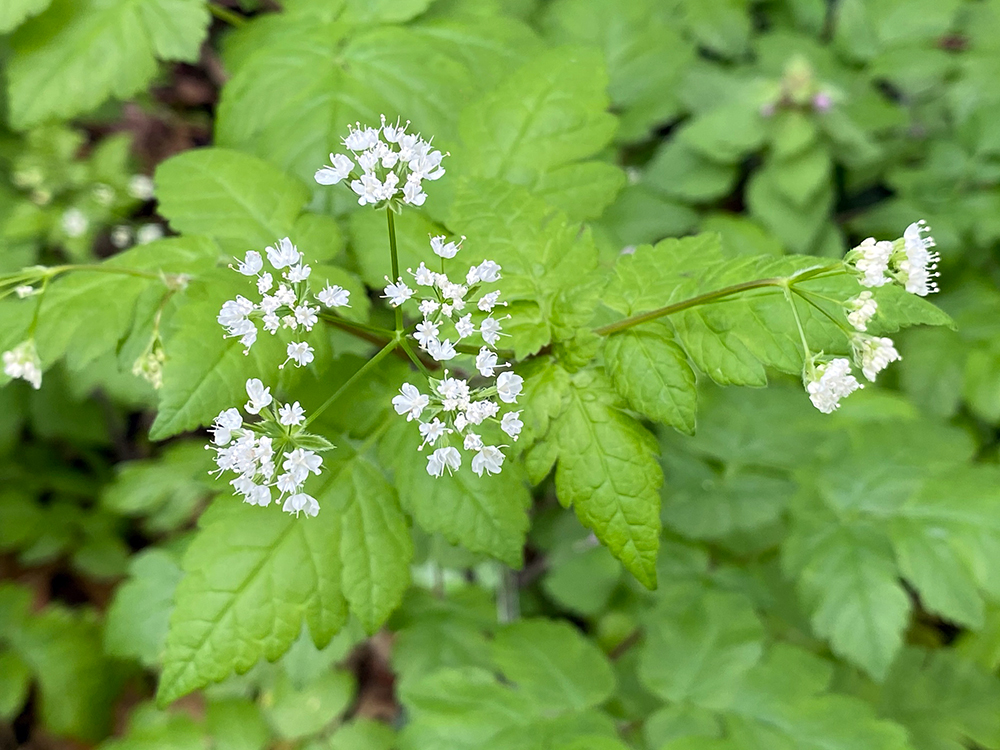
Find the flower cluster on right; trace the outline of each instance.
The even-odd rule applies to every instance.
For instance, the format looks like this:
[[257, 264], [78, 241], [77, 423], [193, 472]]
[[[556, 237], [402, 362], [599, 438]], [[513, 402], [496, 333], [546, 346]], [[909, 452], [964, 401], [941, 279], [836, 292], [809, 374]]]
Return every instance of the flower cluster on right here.
[[[876, 288], [895, 283], [911, 293], [922, 297], [938, 291], [936, 282], [939, 254], [930, 250], [936, 245], [923, 220], [908, 225], [902, 238], [892, 241], [878, 241], [869, 237], [846, 255], [845, 263], [863, 287]], [[867, 325], [877, 315], [878, 306], [872, 292], [866, 290], [846, 302], [844, 308], [845, 317], [854, 330], [850, 335], [853, 363], [871, 383], [892, 362], [902, 359], [891, 338], [867, 335]], [[814, 406], [825, 414], [839, 409], [840, 400], [863, 386], [852, 373], [852, 362], [844, 356], [820, 362], [814, 357], [806, 362], [803, 377], [806, 389]]]
[[[483, 440], [487, 430], [498, 431], [516, 442], [522, 427], [519, 410], [501, 414], [504, 405], [516, 404], [523, 382], [522, 377], [506, 369], [510, 364], [500, 361], [495, 347], [503, 335], [501, 321], [493, 315], [494, 308], [504, 305], [497, 290], [485, 291], [484, 287], [501, 280], [501, 267], [491, 259], [471, 266], [462, 281], [454, 282], [444, 272], [445, 261], [455, 258], [462, 243], [448, 242], [441, 236], [430, 239], [431, 248], [440, 260], [441, 273], [432, 271], [422, 262], [416, 270], [408, 270], [422, 295], [417, 305], [422, 318], [412, 335], [421, 349], [437, 362], [449, 361], [459, 356], [463, 340], [481, 340], [482, 345], [465, 353], [474, 358], [475, 375], [467, 380], [445, 369], [442, 378], [429, 377], [430, 392], [426, 394], [410, 383], [405, 383], [393, 401], [394, 409], [410, 421], [418, 419], [423, 440], [418, 449], [430, 446], [436, 449], [428, 456], [427, 472], [436, 478], [460, 468], [463, 456], [453, 442], [472, 454], [471, 468], [478, 475], [500, 473], [505, 457], [502, 450], [506, 445], [493, 445]], [[415, 292], [402, 279], [390, 280], [383, 294], [392, 306], [399, 307], [414, 297]], [[470, 380], [484, 380], [483, 386], [470, 385]]]

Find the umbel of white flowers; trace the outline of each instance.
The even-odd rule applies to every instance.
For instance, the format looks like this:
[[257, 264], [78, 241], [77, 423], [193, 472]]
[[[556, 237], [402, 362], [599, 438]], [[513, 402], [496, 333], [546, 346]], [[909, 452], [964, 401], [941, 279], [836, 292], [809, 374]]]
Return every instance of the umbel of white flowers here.
[[315, 173], [315, 181], [323, 185], [333, 185], [345, 181], [358, 198], [358, 204], [381, 208], [388, 205], [397, 210], [402, 204], [422, 206], [427, 197], [422, 186], [424, 180], [436, 181], [446, 173], [440, 165], [445, 155], [433, 148], [430, 141], [423, 140], [419, 135], [405, 133], [409, 124], [388, 124], [383, 114], [380, 127], [361, 126], [358, 122], [341, 142], [352, 155], [330, 153], [331, 164], [323, 167]]
[[[445, 273], [434, 273], [422, 262], [416, 270], [408, 269], [423, 296], [415, 303], [422, 317], [412, 334], [421, 349], [438, 361], [449, 361], [460, 355], [455, 346], [462, 340], [482, 340], [474, 364], [481, 386], [445, 370], [441, 379], [428, 378], [429, 393], [423, 393], [414, 385], [406, 382], [392, 402], [397, 413], [417, 422], [423, 440], [417, 450], [429, 446], [435, 448], [426, 461], [428, 474], [437, 477], [460, 468], [463, 458], [453, 442], [472, 455], [471, 469], [479, 475], [500, 473], [504, 460], [503, 445], [493, 445], [483, 440], [486, 432], [503, 433], [516, 442], [523, 425], [516, 410], [500, 414], [504, 405], [516, 404], [524, 382], [521, 376], [504, 369], [510, 365], [500, 361], [494, 348], [502, 335], [501, 319], [494, 317], [493, 310], [501, 304], [499, 291], [485, 291], [484, 287], [500, 280], [501, 267], [490, 259], [470, 266], [463, 283], [451, 281]], [[396, 308], [411, 300], [415, 293], [400, 278], [386, 285], [384, 297]], [[430, 239], [431, 250], [443, 261], [453, 259], [460, 250], [461, 242], [445, 242], [444, 235]]]
[[[939, 255], [929, 250], [935, 246], [933, 238], [927, 235], [929, 228], [923, 220], [908, 225], [902, 238], [893, 241], [878, 241], [869, 237], [846, 255], [845, 262], [862, 287], [876, 288], [895, 283], [914, 295], [923, 296], [939, 291], [934, 279], [940, 275], [936, 271]], [[844, 312], [848, 322], [857, 332], [849, 336], [853, 362], [870, 382], [874, 382], [879, 372], [901, 357], [890, 338], [873, 336], [866, 334], [868, 323], [877, 315], [878, 305], [871, 291], [864, 290], [844, 304]], [[844, 357], [823, 360], [820, 355], [806, 362], [802, 378], [811, 401], [821, 412], [830, 413], [839, 408], [840, 400], [863, 387], [851, 372], [852, 361]]]
[[[310, 331], [318, 320], [319, 306], [310, 304], [308, 282], [311, 270], [294, 244], [286, 237], [266, 249], [267, 271], [264, 259], [258, 251], [248, 251], [235, 269], [242, 275], [256, 278], [256, 288], [261, 298], [257, 303], [241, 295], [224, 303], [216, 320], [226, 331], [226, 337], [238, 337], [247, 354], [259, 335], [256, 321], [260, 320], [265, 331], [275, 334], [281, 329]], [[349, 306], [349, 292], [339, 286], [327, 284], [315, 297], [317, 301], [329, 308]], [[307, 365], [314, 359], [313, 350], [307, 342], [288, 342], [286, 350], [287, 358], [280, 368], [292, 360], [297, 366]], [[272, 273], [281, 272], [277, 280]]]
[[5, 374], [12, 378], [21, 378], [27, 381], [36, 390], [40, 388], [42, 380], [42, 369], [33, 338], [29, 339], [17, 345], [14, 349], [4, 352], [2, 356]]
[[245, 413], [259, 417], [259, 421], [247, 424], [237, 407], [226, 409], [217, 416], [212, 428], [213, 444], [205, 447], [215, 450], [216, 474], [231, 473], [236, 476], [229, 482], [248, 504], [265, 507], [276, 501], [288, 513], [316, 516], [320, 510], [317, 500], [305, 492], [303, 487], [310, 474], [321, 474], [322, 459], [315, 451], [334, 447], [323, 438], [305, 431], [305, 414], [299, 403], [278, 404], [260, 380], [253, 378], [246, 381], [248, 401], [244, 406]]

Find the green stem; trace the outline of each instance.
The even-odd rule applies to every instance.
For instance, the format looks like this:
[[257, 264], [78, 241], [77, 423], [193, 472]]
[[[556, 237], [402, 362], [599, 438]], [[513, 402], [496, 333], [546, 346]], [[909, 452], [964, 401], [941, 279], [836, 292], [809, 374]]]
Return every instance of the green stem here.
[[786, 282], [784, 286], [784, 294], [790, 305], [793, 316], [799, 333], [804, 355], [804, 362], [807, 366], [811, 359], [811, 354], [798, 311], [791, 293], [791, 288], [790, 284]]
[[845, 333], [849, 336], [853, 333], [844, 323], [836, 318], [821, 306], [815, 302], [809, 299], [806, 295], [810, 295], [839, 304], [839, 302], [823, 295], [816, 294], [804, 289], [793, 287], [791, 291], [825, 316]]
[[510, 567], [502, 563], [498, 563], [499, 567], [499, 584], [497, 590], [497, 615], [499, 624], [506, 624], [516, 621], [520, 615], [520, 608], [519, 591], [515, 573]]
[[217, 18], [237, 28], [245, 25], [247, 19], [232, 10], [217, 5], [211, 2], [207, 2], [207, 6], [210, 13]]
[[391, 330], [354, 321], [341, 317], [327, 311], [323, 311], [320, 316], [324, 320], [340, 328], [353, 331], [361, 331], [390, 340], [394, 338], [395, 332]]
[[360, 380], [366, 373], [372, 369], [383, 359], [390, 354], [397, 347], [398, 342], [394, 340], [388, 343], [360, 368], [318, 408], [307, 419], [304, 426], [308, 426], [312, 422], [318, 417], [342, 395]]
[[[386, 207], [388, 234], [389, 236], [392, 272], [392, 283], [397, 283], [400, 277], [399, 272], [396, 236], [394, 221], [394, 215], [391, 207]], [[403, 329], [403, 322], [401, 305], [394, 308], [395, 316], [395, 330], [400, 333]]]
[[410, 359], [424, 375], [424, 376], [429, 378], [433, 375], [414, 350], [405, 337], [400, 339], [401, 347]]
[[37, 296], [38, 297], [30, 326], [28, 332], [28, 338], [33, 339], [39, 319], [45, 292], [46, 292], [50, 277], [47, 276], [43, 279], [41, 288]]
[[783, 278], [770, 278], [746, 282], [696, 296], [689, 299], [630, 317], [595, 329], [593, 333], [603, 336], [610, 335], [647, 322], [698, 306], [723, 300], [731, 296], [756, 289], [771, 287], [784, 287], [788, 281]]

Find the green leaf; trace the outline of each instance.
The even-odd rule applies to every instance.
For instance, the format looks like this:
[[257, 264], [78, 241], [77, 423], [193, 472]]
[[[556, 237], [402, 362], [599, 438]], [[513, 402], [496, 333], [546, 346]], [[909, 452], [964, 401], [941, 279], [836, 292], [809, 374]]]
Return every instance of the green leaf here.
[[212, 737], [215, 750], [263, 750], [271, 738], [271, 733], [257, 704], [246, 699], [233, 698], [229, 699], [210, 701], [206, 707], [205, 728]]
[[[361, 276], [368, 285], [374, 288], [382, 288], [385, 284], [385, 277], [391, 275], [391, 257], [389, 252], [387, 222], [384, 212], [368, 210], [354, 212], [350, 218], [352, 253], [358, 264]], [[396, 232], [398, 261], [400, 269], [417, 268], [420, 262], [427, 262], [429, 257], [429, 237], [447, 234], [447, 230], [417, 211], [405, 211], [394, 219], [394, 227]], [[461, 258], [463, 264], [467, 258]]]
[[615, 679], [608, 660], [594, 644], [584, 638], [581, 633], [566, 622], [535, 620], [525, 620], [499, 630], [491, 645], [492, 659], [508, 679], [518, 685], [519, 691], [540, 705], [552, 710], [563, 711], [581, 711], [602, 704], [614, 691]]
[[[460, 127], [464, 150], [455, 156], [462, 174], [501, 179], [545, 193], [548, 202], [570, 214], [573, 219], [596, 218], [625, 182], [619, 170], [609, 165], [591, 168], [587, 181], [601, 185], [586, 203], [576, 203], [573, 193], [563, 193], [567, 188], [575, 191], [574, 180], [559, 179], [562, 170], [574, 170], [580, 161], [594, 156], [610, 141], [616, 127], [615, 118], [607, 113], [606, 76], [600, 54], [585, 48], [559, 48], [542, 53], [521, 67], [499, 86], [462, 112]], [[562, 190], [545, 189], [544, 183], [558, 182]], [[583, 175], [574, 171], [577, 180]]]
[[103, 646], [108, 654], [120, 658], [133, 658], [150, 668], [154, 668], [161, 663], [175, 590], [182, 576], [181, 568], [173, 555], [157, 548], [150, 548], [132, 558], [129, 568], [129, 580], [118, 588], [106, 615]]
[[610, 336], [605, 346], [606, 369], [610, 372], [616, 389], [632, 408], [653, 420], [670, 425], [689, 434], [694, 433], [697, 402], [695, 376], [682, 349], [675, 343], [667, 327], [661, 324], [632, 329]]
[[736, 163], [749, 153], [754, 151], [762, 145], [766, 136], [763, 118], [751, 101], [737, 101], [718, 106], [688, 122], [677, 134], [677, 140], [695, 151], [706, 159], [724, 165]]
[[0, 34], [4, 34], [13, 30], [28, 18], [44, 11], [53, 0], [8, 0], [0, 9]]
[[32, 680], [32, 675], [29, 665], [13, 651], [0, 651], [0, 673], [4, 676], [0, 683], [0, 718], [9, 722], [20, 713], [28, 698]]
[[237, 338], [224, 338], [224, 331], [215, 320], [224, 301], [247, 291], [245, 278], [222, 268], [200, 282], [192, 283], [186, 293], [184, 303], [174, 315], [165, 342], [166, 355], [158, 414], [150, 430], [150, 438], [157, 440], [208, 424], [223, 409], [243, 402], [246, 379], [254, 377], [273, 383], [278, 366], [285, 358], [285, 345], [275, 336], [261, 335], [246, 356]]
[[597, 266], [597, 251], [589, 231], [580, 232], [580, 226], [569, 223], [561, 213], [548, 208], [522, 188], [498, 181], [462, 181], [453, 204], [449, 225], [469, 238], [463, 248], [462, 264], [472, 264], [489, 257], [503, 268], [503, 300], [508, 302], [511, 320], [504, 323], [504, 330], [511, 333], [511, 341], [518, 358], [534, 354], [557, 335], [560, 323], [579, 314], [578, 301], [573, 298], [572, 287]]
[[395, 732], [387, 725], [373, 719], [361, 717], [349, 722], [340, 727], [330, 738], [329, 745], [330, 750], [392, 750], [396, 742]]
[[398, 605], [409, 584], [409, 567], [414, 551], [407, 521], [401, 510], [396, 492], [380, 470], [366, 458], [355, 456], [339, 469], [327, 492], [318, 500], [327, 508], [341, 516], [341, 537], [340, 552], [343, 569], [343, 590], [351, 610], [359, 619], [367, 632], [374, 633]]
[[[186, 151], [165, 161], [158, 167], [155, 177], [160, 212], [176, 231], [188, 234], [202, 234], [216, 238], [228, 249], [241, 257], [247, 249], [262, 250], [282, 237], [293, 236], [293, 226], [310, 195], [305, 185], [271, 165], [250, 155], [222, 148], [208, 148]], [[308, 247], [301, 250], [311, 257]]]
[[743, 53], [748, 43], [751, 30], [751, 16], [746, 0], [686, 0], [683, 5], [685, 9], [685, 20], [690, 30], [700, 44], [726, 57], [736, 57]]
[[21, 26], [11, 39], [12, 53], [8, 66], [10, 115], [13, 126], [20, 129], [58, 118], [67, 119], [94, 109], [110, 97], [125, 99], [145, 88], [158, 72], [157, 59], [195, 62], [210, 20], [207, 8], [200, 0], [54, 0], [45, 12]]
[[393, 426], [381, 445], [381, 455], [385, 464], [392, 467], [401, 505], [425, 531], [442, 534], [450, 543], [459, 544], [471, 551], [489, 554], [513, 567], [521, 567], [525, 535], [529, 524], [526, 510], [530, 504], [530, 497], [515, 464], [509, 461], [500, 474], [476, 476], [466, 464], [456, 473], [436, 478], [426, 472], [426, 456], [415, 449], [421, 442], [414, 425], [400, 422]]
[[659, 489], [664, 478], [656, 459], [657, 446], [651, 434], [639, 423], [618, 408], [618, 401], [604, 377], [594, 371], [583, 371], [573, 376], [567, 408], [554, 424], [559, 453], [555, 479], [557, 495], [564, 506], [573, 506], [581, 523], [592, 531], [641, 583], [651, 589], [656, 587], [656, 557], [659, 546], [660, 519]]
[[296, 739], [317, 733], [347, 709], [356, 693], [353, 675], [341, 670], [331, 670], [322, 674], [305, 686], [298, 689], [284, 673], [280, 674], [269, 696], [269, 705], [266, 711], [268, 720], [281, 738]]
[[347, 620], [347, 604], [342, 593], [340, 552], [341, 519], [330, 507], [314, 518], [297, 518], [273, 508], [250, 508], [230, 496], [221, 496], [203, 517], [201, 528], [182, 560], [185, 573], [177, 589], [157, 698], [162, 706], [189, 692], [219, 680], [234, 672], [247, 672], [262, 656], [274, 661], [298, 638], [305, 620], [318, 647], [326, 644]]
[[739, 595], [706, 590], [690, 600], [667, 598], [650, 616], [639, 664], [639, 674], [645, 686], [668, 701], [689, 701], [702, 705], [723, 705], [740, 686], [743, 676], [758, 662], [762, 655], [763, 627], [746, 600]]
[[713, 161], [679, 139], [671, 139], [664, 142], [647, 165], [642, 177], [642, 184], [667, 197], [693, 203], [705, 203], [727, 195], [737, 177], [737, 165]]

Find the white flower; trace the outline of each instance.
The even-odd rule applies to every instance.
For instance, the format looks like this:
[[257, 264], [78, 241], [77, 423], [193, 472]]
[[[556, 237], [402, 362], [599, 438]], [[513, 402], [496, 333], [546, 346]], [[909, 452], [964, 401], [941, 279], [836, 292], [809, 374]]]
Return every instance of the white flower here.
[[857, 330], [862, 332], [867, 330], [867, 323], [873, 318], [877, 311], [877, 303], [874, 299], [872, 293], [868, 291], [863, 291], [858, 296], [851, 299], [846, 303], [847, 315], [848, 322]]
[[428, 457], [427, 466], [427, 471], [431, 476], [438, 477], [442, 476], [447, 467], [449, 473], [460, 468], [461, 464], [461, 457], [457, 449], [451, 446], [437, 449]]
[[63, 213], [61, 220], [63, 230], [68, 237], [75, 238], [82, 236], [87, 230], [89, 226], [89, 219], [80, 209], [72, 208]]
[[304, 411], [298, 401], [289, 404], [285, 404], [280, 407], [278, 411], [280, 424], [288, 426], [297, 425], [301, 424], [304, 420]]
[[425, 318], [429, 317], [440, 308], [440, 303], [431, 299], [425, 299], [420, 302], [419, 307], [420, 312]]
[[523, 423], [519, 418], [521, 411], [512, 411], [504, 414], [500, 426], [505, 433], [516, 441], [523, 427]]
[[420, 448], [428, 444], [433, 446], [436, 441], [444, 434], [450, 431], [444, 423], [435, 417], [431, 422], [420, 423], [419, 428], [420, 433], [423, 438]]
[[137, 174], [130, 177], [127, 187], [127, 191], [130, 196], [138, 200], [147, 201], [152, 199], [154, 195], [154, 182], [150, 177], [141, 174]]
[[276, 479], [275, 485], [281, 494], [285, 495], [289, 493], [293, 493], [304, 483], [304, 479], [300, 482], [292, 473], [283, 473]]
[[424, 349], [433, 341], [436, 341], [439, 334], [439, 326], [431, 321], [425, 320], [417, 324], [413, 336]]
[[435, 150], [428, 153], [419, 155], [409, 161], [408, 166], [412, 173], [419, 179], [437, 180], [445, 174], [445, 170], [440, 165], [444, 155], [439, 151]]
[[890, 282], [891, 278], [886, 275], [893, 250], [893, 243], [886, 241], [875, 242], [874, 238], [869, 237], [850, 253], [857, 256], [854, 265], [862, 275], [859, 283], [867, 287], [879, 287]]
[[470, 389], [466, 381], [458, 378], [450, 377], [446, 377], [437, 385], [437, 392], [442, 398], [442, 404], [445, 411], [450, 411], [467, 406], [469, 402]]
[[382, 183], [377, 176], [370, 172], [365, 172], [360, 179], [352, 181], [350, 187], [359, 197], [358, 201], [359, 205], [374, 204], [380, 202], [383, 191], [383, 187]]
[[497, 366], [498, 358], [496, 354], [484, 346], [480, 350], [477, 356], [475, 364], [477, 369], [483, 377], [492, 377]]
[[240, 429], [243, 423], [242, 417], [236, 408], [231, 408], [221, 412], [216, 418], [211, 430], [213, 434], [213, 443], [220, 446], [228, 445], [231, 441], [233, 437], [233, 432]]
[[416, 176], [411, 174], [404, 185], [403, 192], [404, 201], [409, 204], [417, 206], [422, 206], [426, 200], [427, 195], [422, 189], [420, 181]]
[[352, 151], [356, 152], [363, 151], [372, 147], [377, 143], [379, 130], [369, 127], [362, 128], [360, 123], [356, 123], [356, 128], [348, 127], [350, 133], [342, 141], [345, 147]]
[[865, 377], [870, 381], [874, 382], [878, 373], [885, 369], [891, 362], [900, 360], [901, 356], [895, 348], [892, 340], [886, 337], [857, 336], [851, 341], [854, 347], [856, 359], [860, 360], [860, 366]]
[[319, 476], [322, 463], [322, 458], [313, 451], [301, 448], [297, 448], [292, 451], [284, 454], [285, 459], [282, 465], [283, 470], [291, 475], [300, 483], [304, 482], [310, 472]]
[[[458, 252], [461, 246], [461, 240], [459, 243], [451, 242], [445, 243], [445, 235], [431, 237], [430, 245], [433, 252], [437, 255], [443, 258], [448, 259], [454, 258]], [[464, 236], [460, 239], [465, 240]]]
[[467, 432], [463, 442], [463, 448], [466, 450], [470, 450], [479, 451], [483, 446], [482, 438], [477, 434], [473, 432]]
[[272, 276], [268, 271], [260, 275], [256, 283], [258, 291], [262, 296], [269, 292], [273, 285], [273, 280]]
[[14, 291], [19, 299], [23, 299], [33, 295], [35, 291], [34, 287], [30, 285], [20, 285], [15, 287]]
[[12, 378], [21, 378], [31, 384], [34, 389], [39, 389], [42, 381], [42, 374], [41, 363], [36, 350], [34, 339], [29, 339], [17, 345], [14, 349], [3, 353], [4, 373]]
[[354, 167], [354, 163], [346, 156], [342, 154], [335, 154], [331, 153], [330, 156], [332, 166], [325, 166], [315, 172], [314, 178], [316, 182], [322, 185], [331, 185], [336, 184], [347, 178]]
[[131, 228], [125, 225], [117, 225], [112, 230], [110, 236], [111, 243], [117, 248], [122, 249], [128, 246], [132, 240], [132, 232]]
[[250, 348], [256, 340], [257, 336], [257, 329], [254, 323], [248, 319], [244, 318], [239, 320], [229, 327], [228, 332], [226, 337], [238, 337], [244, 348], [244, 354], [247, 354]]
[[[285, 362], [292, 360], [300, 367], [307, 365], [314, 360], [313, 348], [307, 342], [290, 342], [286, 347], [287, 358]], [[284, 367], [284, 363], [280, 366]]]
[[251, 414], [257, 414], [263, 409], [270, 405], [273, 399], [270, 393], [269, 387], [264, 387], [261, 380], [256, 378], [247, 379], [246, 385], [246, 389], [249, 399], [248, 403], [244, 407], [247, 412]]
[[289, 281], [293, 283], [304, 281], [311, 275], [311, 267], [301, 263], [290, 267], [284, 274], [284, 277]]
[[382, 135], [386, 142], [391, 143], [397, 143], [400, 138], [404, 133], [411, 121], [407, 121], [405, 125], [400, 126], [400, 119], [398, 118], [395, 125], [387, 123], [384, 114], [381, 117], [381, 129]]
[[431, 339], [425, 349], [431, 357], [437, 361], [448, 361], [454, 358], [457, 354], [455, 347], [448, 338], [443, 341], [435, 339]]
[[499, 322], [492, 317], [487, 317], [480, 323], [480, 333], [484, 341], [491, 346], [496, 344], [500, 337], [500, 333], [502, 329]]
[[935, 246], [935, 241], [929, 236], [925, 238], [921, 235], [929, 230], [925, 222], [921, 220], [908, 226], [903, 235], [905, 258], [899, 262], [898, 266], [906, 291], [922, 297], [938, 291], [937, 285], [932, 279], [939, 275], [935, 271], [939, 258], [939, 254], [930, 252], [929, 249]]
[[297, 517], [300, 512], [305, 513], [306, 516], [313, 517], [317, 516], [319, 511], [319, 505], [316, 499], [305, 493], [300, 493], [288, 496], [282, 507], [282, 511], [293, 514]]
[[249, 488], [248, 492], [245, 493], [244, 502], [261, 507], [265, 507], [271, 504], [272, 498], [270, 488], [265, 485], [252, 484]]
[[255, 276], [263, 269], [263, 260], [259, 252], [251, 250], [246, 253], [244, 260], [239, 262], [237, 271], [243, 275], [248, 276]]
[[515, 403], [522, 390], [523, 380], [521, 376], [511, 372], [505, 371], [498, 376], [496, 381], [497, 393], [498, 398], [505, 403]]
[[217, 322], [224, 327], [229, 328], [243, 320], [256, 308], [251, 301], [239, 294], [235, 300], [227, 300], [223, 305], [217, 318]]
[[[284, 305], [290, 307], [294, 306], [297, 298], [294, 290], [285, 284], [280, 284], [277, 291], [273, 296], [274, 301], [276, 304], [275, 310], [279, 306]], [[264, 305], [262, 301], [261, 309], [264, 309]]]
[[432, 286], [435, 284], [436, 274], [428, 269], [425, 264], [421, 262], [416, 272], [410, 272], [413, 274], [415, 283], [419, 286]]
[[490, 418], [495, 417], [499, 410], [499, 405], [489, 399], [478, 401], [470, 402], [466, 410], [464, 415], [468, 423], [477, 425]]
[[307, 304], [303, 304], [293, 309], [293, 313], [298, 324], [303, 326], [307, 330], [311, 330], [318, 320], [316, 313], [320, 308], [311, 307]]
[[268, 260], [275, 269], [281, 269], [298, 263], [301, 256], [297, 249], [288, 237], [280, 239], [274, 246], [267, 247], [266, 250]]
[[398, 279], [396, 283], [391, 282], [385, 287], [383, 298], [388, 299], [391, 306], [398, 307], [413, 296], [413, 291], [403, 283], [402, 279]]
[[429, 398], [426, 394], [421, 394], [416, 387], [408, 383], [404, 383], [400, 389], [400, 395], [395, 396], [391, 401], [398, 415], [407, 414], [407, 421], [411, 421], [419, 418], [422, 412], [429, 405]]
[[478, 282], [492, 283], [497, 281], [501, 278], [500, 274], [501, 268], [498, 264], [490, 260], [485, 260], [477, 266], [471, 267], [467, 275], [467, 283], [471, 285]]
[[863, 387], [850, 372], [850, 362], [845, 358], [836, 358], [829, 362], [816, 367], [806, 385], [806, 390], [813, 405], [822, 412], [829, 414], [838, 409], [840, 400]]
[[472, 322], [471, 313], [464, 316], [455, 322], [455, 328], [460, 340], [461, 339], [470, 336], [475, 330], [475, 326]]
[[349, 307], [349, 300], [350, 292], [347, 290], [337, 285], [332, 286], [328, 283], [326, 287], [317, 295], [317, 299], [327, 307]]
[[478, 476], [482, 476], [484, 471], [488, 474], [498, 474], [501, 470], [505, 456], [496, 446], [483, 446], [473, 458], [471, 464], [472, 469]]
[[156, 223], [146, 223], [141, 226], [138, 231], [136, 237], [137, 244], [142, 245], [146, 245], [161, 239], [164, 235], [163, 227]]
[[488, 312], [492, 311], [496, 305], [500, 296], [500, 291], [493, 291], [482, 296], [478, 303], [478, 307], [481, 311]]

